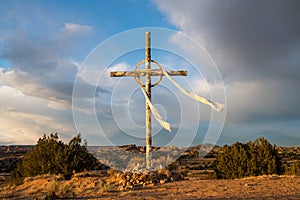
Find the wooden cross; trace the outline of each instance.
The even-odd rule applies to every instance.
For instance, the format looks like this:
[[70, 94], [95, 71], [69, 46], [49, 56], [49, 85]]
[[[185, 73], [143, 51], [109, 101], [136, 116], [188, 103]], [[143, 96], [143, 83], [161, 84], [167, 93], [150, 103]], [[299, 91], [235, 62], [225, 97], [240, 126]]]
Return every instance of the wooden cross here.
[[[145, 91], [151, 103], [151, 87], [157, 86], [162, 79], [162, 76], [164, 76], [162, 67], [159, 63], [151, 59], [150, 36], [150, 32], [146, 32], [145, 35], [146, 35], [145, 48], [145, 60], [140, 61], [136, 66], [136, 67], [134, 71], [120, 71], [110, 72], [110, 77], [134, 77], [137, 82], [141, 87], [145, 88]], [[149, 169], [151, 168], [151, 158], [152, 146], [151, 123], [151, 112], [150, 107], [146, 100], [146, 121], [145, 119], [146, 127], [146, 168]], [[182, 70], [180, 71], [167, 71], [167, 73], [171, 76], [187, 76], [187, 72], [186, 70]], [[160, 76], [160, 78], [155, 84], [151, 84], [151, 76]], [[151, 62], [155, 63], [160, 69], [151, 69]], [[143, 63], [145, 63], [145, 70], [138, 70], [138, 67]], [[140, 76], [145, 76], [145, 84], [143, 84], [140, 78]]]

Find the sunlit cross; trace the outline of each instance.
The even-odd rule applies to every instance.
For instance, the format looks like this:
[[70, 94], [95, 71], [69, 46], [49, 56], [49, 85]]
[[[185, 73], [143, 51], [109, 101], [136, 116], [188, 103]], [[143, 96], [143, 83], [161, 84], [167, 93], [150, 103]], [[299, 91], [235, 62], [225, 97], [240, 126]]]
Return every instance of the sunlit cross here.
[[[145, 89], [145, 91], [151, 103], [151, 87], [153, 87], [159, 84], [162, 79], [162, 76], [164, 76], [163, 70], [161, 66], [157, 61], [151, 60], [151, 55], [150, 32], [146, 32], [145, 35], [146, 35], [145, 46], [145, 60], [140, 61], [136, 66], [135, 70], [133, 71], [118, 71], [110, 72], [110, 77], [134, 77], [138, 84]], [[146, 126], [146, 168], [149, 169], [151, 168], [151, 158], [152, 146], [151, 123], [151, 112], [150, 107], [148, 102], [146, 100], [146, 118], [145, 122]], [[166, 71], [167, 74], [171, 76], [187, 76], [187, 72], [186, 70], [182, 70], [180, 71]], [[151, 76], [160, 76], [159, 80], [155, 83], [151, 85]], [[160, 68], [158, 69], [151, 69], [151, 63], [157, 64], [156, 65]], [[145, 62], [145, 69], [143, 70], [139, 70], [138, 67]], [[143, 84], [140, 78], [141, 76], [145, 76], [145, 84]]]

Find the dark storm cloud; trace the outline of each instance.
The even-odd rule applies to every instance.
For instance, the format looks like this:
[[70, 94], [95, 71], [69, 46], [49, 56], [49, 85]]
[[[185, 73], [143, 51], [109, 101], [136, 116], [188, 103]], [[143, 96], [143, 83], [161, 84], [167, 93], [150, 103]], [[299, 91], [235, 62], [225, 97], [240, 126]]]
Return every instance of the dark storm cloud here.
[[[296, 0], [194, 0], [187, 1], [179, 0], [155, 1], [159, 10], [165, 13], [168, 20], [184, 32], [191, 36], [206, 48], [220, 69], [226, 88], [227, 103], [226, 124], [223, 134], [232, 142], [238, 138], [254, 139], [264, 132], [270, 133], [270, 137], [289, 134], [281, 143], [294, 144], [293, 139], [299, 139], [299, 125], [293, 122], [299, 122], [300, 116], [300, 96], [299, 92], [300, 82], [300, 1]], [[227, 127], [231, 127], [230, 132]]]
[[210, 53], [216, 59], [225, 78], [236, 79], [240, 80], [244, 79], [267, 78], [271, 77], [276, 78], [293, 78], [299, 81], [300, 75], [299, 59], [300, 39], [300, 1], [296, 0], [289, 0], [285, 1], [277, 0], [227, 0], [223, 1], [215, 0], [195, 0], [193, 1], [157, 1], [158, 7], [166, 13], [171, 21], [193, 37], [205, 42]]
[[48, 40], [44, 38], [43, 39], [39, 38], [31, 38], [25, 31], [21, 31], [21, 32], [11, 37], [5, 41], [2, 49], [1, 50], [1, 57], [10, 61], [14, 69], [20, 69], [29, 73], [39, 75], [47, 74], [48, 72], [55, 69], [57, 65], [58, 54], [63, 52], [59, 51], [58, 46], [55, 46], [55, 42]]
[[[2, 83], [5, 78], [4, 84], [7, 84], [19, 89], [25, 94], [42, 97], [47, 99], [70, 102], [70, 98], [72, 90], [72, 84], [77, 70], [75, 65], [69, 62], [62, 61], [63, 50], [61, 46], [54, 41], [42, 37], [30, 36], [26, 31], [22, 30], [8, 39], [4, 43], [1, 49], [1, 57], [6, 60], [8, 60], [11, 64], [10, 68], [6, 74], [2, 74]], [[23, 87], [23, 85], [28, 85], [27, 87]], [[67, 69], [68, 73], [65, 73]]]

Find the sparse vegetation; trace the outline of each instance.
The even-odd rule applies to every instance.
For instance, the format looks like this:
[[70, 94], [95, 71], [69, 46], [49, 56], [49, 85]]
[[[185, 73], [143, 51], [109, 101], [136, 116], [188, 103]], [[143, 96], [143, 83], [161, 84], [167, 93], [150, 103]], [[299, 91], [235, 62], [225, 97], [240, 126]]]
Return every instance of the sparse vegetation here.
[[[156, 185], [162, 185], [158, 188], [163, 188], [162, 184], [168, 183], [168, 185], [180, 185], [184, 182], [189, 186], [185, 188], [195, 187], [194, 191], [202, 190], [197, 184], [201, 182], [199, 179], [229, 179], [242, 178], [238, 180], [230, 180], [239, 182], [238, 186], [255, 192], [259, 185], [254, 180], [260, 183], [267, 180], [272, 181], [272, 185], [278, 182], [279, 187], [281, 181], [292, 185], [285, 191], [285, 184], [282, 190], [284, 194], [292, 188], [296, 188], [297, 183], [293, 182], [299, 182], [299, 176], [285, 176], [285, 175], [300, 175], [299, 147], [278, 147], [271, 145], [265, 138], [260, 138], [251, 143], [251, 141], [245, 144], [237, 142], [230, 146], [226, 145], [223, 147], [214, 147], [207, 157], [198, 157], [201, 155], [199, 146], [189, 148], [183, 155], [170, 165], [165, 168], [161, 166], [155, 171], [151, 171], [143, 170], [144, 155], [140, 152], [137, 157], [130, 157], [129, 168], [131, 170], [119, 171], [112, 169], [105, 171], [90, 171], [101, 165], [87, 150], [86, 143], [82, 145], [80, 134], [73, 138], [69, 143], [65, 144], [59, 140], [57, 134], [52, 134], [48, 136], [44, 135], [37, 143], [37, 145], [26, 153], [22, 162], [13, 173], [13, 182], [23, 184], [11, 187], [7, 185], [3, 191], [0, 191], [0, 198], [14, 198], [28, 196], [35, 198], [40, 197], [47, 199], [64, 198], [98, 197], [103, 196], [103, 193], [109, 197], [118, 197], [118, 190], [133, 190], [132, 193], [139, 191], [145, 187], [149, 189]], [[159, 155], [152, 159], [153, 163], [161, 163], [166, 165], [172, 161], [172, 156], [163, 156]], [[220, 180], [207, 180], [202, 184], [207, 185], [208, 182], [214, 183], [211, 185], [218, 185], [223, 186], [229, 182]], [[183, 180], [180, 184], [171, 182], [178, 180]], [[274, 174], [284, 174], [283, 176], [273, 175]], [[249, 176], [254, 176], [256, 177], [244, 178]], [[191, 179], [185, 182], [183, 179]], [[250, 189], [255, 187], [255, 191]], [[197, 194], [203, 195], [203, 192]]]
[[47, 174], [62, 174], [64, 178], [69, 179], [74, 173], [79, 172], [86, 170], [91, 170], [96, 168], [99, 164], [96, 158], [90, 153], [88, 151], [86, 147], [86, 141], [84, 145], [81, 145], [81, 138], [80, 134], [71, 139], [69, 143], [65, 144], [59, 140], [57, 133], [49, 136], [44, 135], [43, 137], [39, 139], [36, 146], [25, 154], [21, 164], [19, 164], [15, 170], [11, 174], [12, 180], [14, 184], [21, 184], [26, 177], [33, 177], [38, 175]]
[[290, 164], [290, 165], [286, 163], [284, 164], [283, 165], [284, 169], [284, 173], [287, 175], [293, 175], [300, 176], [300, 160], [296, 160], [294, 163]]
[[[286, 176], [268, 175], [232, 180], [183, 180], [180, 182], [170, 182], [167, 184], [162, 184], [163, 182], [158, 182], [159, 187], [153, 187], [149, 184], [145, 186], [145, 191], [143, 186], [138, 186], [127, 192], [124, 191], [131, 188], [130, 180], [120, 179], [120, 184], [126, 183], [126, 187], [116, 184], [99, 173], [93, 173], [89, 173], [88, 177], [84, 176], [72, 176], [71, 180], [62, 180], [58, 175], [47, 175], [39, 176], [24, 181], [24, 184], [12, 187], [8, 187], [0, 190], [0, 199], [89, 199], [152, 199], [196, 199], [200, 198], [211, 199], [299, 199], [299, 191], [300, 177], [294, 176]], [[150, 177], [145, 174], [145, 180]], [[122, 192], [116, 191], [123, 188]], [[123, 172], [118, 174], [123, 176]]]

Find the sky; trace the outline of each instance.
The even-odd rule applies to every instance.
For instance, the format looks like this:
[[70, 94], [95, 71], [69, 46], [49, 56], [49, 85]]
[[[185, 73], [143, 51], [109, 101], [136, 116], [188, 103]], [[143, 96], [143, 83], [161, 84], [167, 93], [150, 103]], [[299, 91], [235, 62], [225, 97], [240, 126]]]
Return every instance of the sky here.
[[153, 118], [153, 144], [166, 146], [170, 145], [185, 146], [208, 142], [220, 145], [233, 143], [237, 141], [244, 142], [261, 137], [267, 138], [272, 144], [288, 146], [300, 145], [300, 96], [299, 92], [300, 80], [300, 2], [296, 0], [188, 0], [114, 0], [110, 1], [88, 0], [61, 1], [53, 0], [36, 1], [32, 0], [0, 0], [0, 145], [15, 144], [34, 144], [42, 135], [57, 132], [63, 140], [68, 140], [78, 133], [87, 139], [88, 145], [116, 145], [133, 143], [144, 145], [144, 108], [145, 100], [141, 91], [133, 78], [109, 78], [109, 72], [116, 70], [134, 70], [136, 63], [144, 59], [144, 31], [151, 31], [152, 58], [156, 60], [166, 69], [188, 69], [188, 77], [174, 77], [185, 89], [225, 105], [224, 111], [219, 113], [200, 103], [186, 97], [164, 77], [160, 85], [152, 89], [153, 103], [165, 119], [170, 122], [173, 129], [172, 133], [163, 130]]

